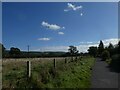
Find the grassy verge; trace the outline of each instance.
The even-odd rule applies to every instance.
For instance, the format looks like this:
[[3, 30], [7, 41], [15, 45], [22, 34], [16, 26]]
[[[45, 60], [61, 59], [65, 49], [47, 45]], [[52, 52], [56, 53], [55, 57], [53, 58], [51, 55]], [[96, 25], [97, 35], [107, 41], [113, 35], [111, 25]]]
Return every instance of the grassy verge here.
[[107, 58], [106, 63], [110, 64], [112, 60], [111, 58], [109, 59], [108, 60]]
[[3, 63], [3, 88], [38, 88], [89, 88], [90, 85], [91, 69], [94, 63], [94, 58], [90, 57], [84, 57], [81, 59], [79, 58], [75, 60], [77, 61], [70, 62], [70, 58], [67, 59], [68, 62], [66, 64], [63, 58], [56, 61], [56, 65], [55, 69], [53, 66], [53, 62], [52, 60], [48, 60], [47, 62], [43, 60], [39, 61], [32, 61], [32, 77], [28, 79], [26, 77], [26, 66], [25, 62], [20, 61], [18, 62], [13, 62]]

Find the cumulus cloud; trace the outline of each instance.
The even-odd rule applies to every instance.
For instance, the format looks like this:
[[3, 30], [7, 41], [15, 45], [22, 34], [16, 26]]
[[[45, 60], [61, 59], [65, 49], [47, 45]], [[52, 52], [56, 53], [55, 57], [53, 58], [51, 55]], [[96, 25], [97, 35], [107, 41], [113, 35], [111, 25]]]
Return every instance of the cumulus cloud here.
[[79, 51], [82, 52], [88, 52], [87, 49], [88, 51], [89, 47], [93, 46], [97, 47], [99, 45], [95, 43], [91, 44], [85, 44], [76, 46]]
[[40, 38], [37, 40], [44, 41], [49, 41], [50, 39], [51, 38], [47, 38], [43, 37], [45, 38]]
[[67, 8], [63, 10], [66, 12], [71, 10], [76, 11], [76, 10], [80, 10], [83, 6], [75, 6], [74, 4], [68, 3], [67, 4]]
[[65, 29], [65, 27], [58, 26], [57, 24], [50, 24], [47, 22], [43, 21], [41, 24], [43, 27], [53, 30]]
[[58, 34], [63, 35], [65, 33], [63, 32], [58, 32]]
[[[87, 52], [88, 48], [92, 46], [98, 47], [98, 46], [100, 42], [101, 41], [98, 41], [94, 42], [81, 42], [79, 43], [83, 45], [78, 45], [77, 47], [80, 52]], [[114, 45], [118, 44], [118, 39], [116, 38], [112, 38], [110, 39], [106, 39], [102, 40], [105, 47], [106, 47], [111, 43]]]
[[118, 44], [119, 39], [115, 38], [110, 38], [112, 39], [107, 39], [103, 40], [104, 45], [107, 46], [110, 44], [108, 43], [112, 43], [114, 45]]

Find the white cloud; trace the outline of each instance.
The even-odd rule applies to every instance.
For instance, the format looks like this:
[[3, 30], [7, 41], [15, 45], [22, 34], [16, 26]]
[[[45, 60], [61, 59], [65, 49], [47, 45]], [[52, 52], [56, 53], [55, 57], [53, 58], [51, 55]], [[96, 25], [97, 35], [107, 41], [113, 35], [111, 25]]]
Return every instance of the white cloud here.
[[34, 50], [35, 51], [62, 51], [66, 52], [67, 51], [69, 47], [67, 46], [50, 46], [46, 47], [42, 47], [38, 49]]
[[88, 44], [95, 43], [93, 42], [85, 42]]
[[119, 39], [115, 38], [110, 38], [112, 39], [107, 39], [103, 40], [104, 45], [107, 46], [110, 44], [108, 43], [112, 43], [113, 45], [118, 44]]
[[64, 9], [65, 12], [70, 11], [68, 9]]
[[[98, 46], [100, 42], [101, 41], [97, 41], [95, 42], [80, 42], [80, 45], [76, 45], [76, 46], [80, 53], [81, 52], [87, 52], [88, 48], [92, 46], [97, 46], [98, 48]], [[49, 46], [47, 47], [42, 47], [38, 49], [34, 50], [37, 51], [63, 51], [67, 52], [69, 47], [70, 46]], [[116, 45], [118, 43], [118, 39], [116, 38], [110, 38], [112, 39], [108, 39], [102, 40], [105, 47], [109, 45], [109, 43], [113, 43], [111, 44]]]
[[55, 24], [50, 24], [47, 22], [43, 21], [41, 24], [42, 26], [47, 28], [53, 30], [65, 29], [65, 27], [61, 27]]
[[44, 41], [49, 41], [51, 39], [49, 38], [40, 38], [37, 40]]
[[65, 33], [63, 32], [58, 32], [58, 34], [63, 35]]
[[83, 16], [83, 13], [80, 13], [81, 16]]
[[93, 46], [97, 47], [99, 45], [97, 44], [83, 44], [85, 45], [80, 45], [76, 46], [80, 53], [81, 52], [88, 52], [86, 51], [90, 48], [89, 47]]
[[65, 27], [62, 27], [62, 29], [65, 29]]
[[75, 6], [74, 4], [68, 3], [67, 5], [67, 9], [64, 9], [65, 12], [72, 10], [74, 11], [79, 10], [83, 7], [81, 6]]
[[93, 42], [80, 42], [80, 44], [91, 44], [95, 42]]
[[[101, 41], [98, 41], [94, 42], [81, 42], [79, 43], [83, 45], [78, 45], [77, 47], [80, 52], [87, 52], [88, 48], [92, 46], [97, 46], [98, 48], [98, 46], [100, 42]], [[105, 47], [109, 45], [109, 43], [112, 43], [114, 45], [118, 44], [118, 39], [117, 38], [113, 38], [111, 39], [106, 39], [102, 40]]]

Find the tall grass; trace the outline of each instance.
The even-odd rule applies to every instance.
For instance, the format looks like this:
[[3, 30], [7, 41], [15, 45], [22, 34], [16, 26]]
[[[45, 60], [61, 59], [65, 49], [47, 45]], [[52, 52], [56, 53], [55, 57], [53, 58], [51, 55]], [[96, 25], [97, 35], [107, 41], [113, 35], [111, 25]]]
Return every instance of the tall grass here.
[[31, 60], [32, 64], [32, 74], [31, 78], [28, 79], [26, 76], [26, 61], [22, 60], [14, 61], [9, 61], [3, 62], [3, 88], [38, 88], [89, 88], [90, 86], [91, 69], [94, 63], [94, 58], [90, 57], [85, 57], [81, 59], [80, 58], [76, 59], [76, 61], [71, 62], [71, 58], [67, 58], [67, 62], [66, 64], [64, 58], [60, 58], [56, 59], [56, 66], [54, 69], [53, 64], [53, 58], [50, 59], [50, 58], [38, 60]]

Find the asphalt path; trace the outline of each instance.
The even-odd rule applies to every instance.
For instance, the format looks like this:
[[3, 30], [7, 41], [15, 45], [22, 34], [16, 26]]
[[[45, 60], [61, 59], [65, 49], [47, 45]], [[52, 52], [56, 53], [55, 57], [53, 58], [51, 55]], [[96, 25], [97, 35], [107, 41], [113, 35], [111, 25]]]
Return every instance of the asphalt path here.
[[97, 58], [94, 66], [92, 70], [92, 74], [91, 83], [91, 85], [92, 83], [91, 88], [118, 88], [118, 73], [114, 72], [111, 72], [109, 68], [108, 69], [108, 65], [105, 61], [101, 61], [101, 59], [99, 58]]

